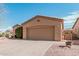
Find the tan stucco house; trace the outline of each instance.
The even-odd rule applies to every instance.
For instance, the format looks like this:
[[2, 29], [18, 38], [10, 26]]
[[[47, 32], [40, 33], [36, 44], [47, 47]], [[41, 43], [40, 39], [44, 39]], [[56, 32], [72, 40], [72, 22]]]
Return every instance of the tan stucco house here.
[[[54, 40], [59, 41], [63, 40], [63, 35], [64, 23], [63, 25], [64, 21], [65, 20], [61, 19], [52, 17], [42, 16], [36, 15], [38, 16], [33, 17], [29, 20], [21, 24], [21, 25], [23, 28], [23, 39], [30, 40], [49, 40], [53, 41]], [[16, 26], [15, 27], [16, 29]], [[14, 31], [15, 31], [15, 30], [14, 29]]]
[[51, 41], [55, 40], [58, 40], [59, 41], [63, 39], [62, 37], [63, 27], [64, 29], [63, 23], [63, 19], [53, 18], [54, 17], [40, 16], [36, 16], [27, 21], [23, 23], [22, 22], [23, 30], [23, 39], [27, 39], [31, 40], [29, 39], [34, 40], [53, 40]]

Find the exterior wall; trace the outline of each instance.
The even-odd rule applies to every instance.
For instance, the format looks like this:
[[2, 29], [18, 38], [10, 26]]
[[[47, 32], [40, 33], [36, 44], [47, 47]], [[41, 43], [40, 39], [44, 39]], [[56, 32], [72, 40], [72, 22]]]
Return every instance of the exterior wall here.
[[67, 40], [72, 40], [72, 30], [65, 30], [64, 33], [64, 39]]
[[15, 38], [15, 30], [17, 29], [13, 28], [13, 38]]
[[60, 24], [56, 26], [55, 27], [55, 40], [58, 41], [59, 41], [63, 39], [62, 28], [61, 24]]
[[[27, 39], [27, 33], [28, 29], [26, 29], [30, 27], [42, 25], [43, 27], [43, 25], [48, 26], [55, 26], [55, 40], [59, 40], [57, 41], [62, 40], [62, 28], [63, 30], [62, 26], [63, 22], [61, 22], [53, 20], [41, 18], [37, 18], [23, 25], [23, 38], [26, 39]], [[40, 20], [40, 22], [36, 21], [39, 20]]]
[[[37, 18], [33, 20], [22, 26], [30, 27], [40, 25], [50, 25], [48, 26], [59, 25], [61, 22], [62, 24], [62, 22], [51, 20], [41, 18]], [[37, 20], [40, 20], [40, 22], [37, 22]]]
[[64, 37], [65, 40], [72, 40], [72, 34], [65, 34]]
[[28, 28], [25, 26], [23, 26], [23, 39], [27, 39], [27, 34]]

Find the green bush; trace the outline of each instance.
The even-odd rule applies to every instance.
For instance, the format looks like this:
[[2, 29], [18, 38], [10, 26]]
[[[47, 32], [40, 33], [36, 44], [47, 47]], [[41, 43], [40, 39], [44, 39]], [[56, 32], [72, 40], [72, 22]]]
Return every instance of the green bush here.
[[16, 29], [15, 32], [16, 35], [14, 36], [17, 38], [22, 38], [23, 34], [23, 29], [24, 28], [20, 27]]
[[0, 33], [0, 37], [3, 37], [5, 34], [4, 33]]

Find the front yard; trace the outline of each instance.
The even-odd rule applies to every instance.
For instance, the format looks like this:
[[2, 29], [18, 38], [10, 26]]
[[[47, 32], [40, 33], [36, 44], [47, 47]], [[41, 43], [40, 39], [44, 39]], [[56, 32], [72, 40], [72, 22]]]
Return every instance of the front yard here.
[[[65, 47], [58, 47], [60, 46], [64, 46], [65, 44], [65, 42], [51, 41], [40, 41], [26, 40], [18, 40], [12, 39], [14, 40], [5, 38], [0, 38], [0, 56], [73, 56], [71, 55], [75, 56], [79, 56], [79, 45], [72, 45], [72, 47], [71, 48]], [[77, 41], [73, 41], [76, 43], [77, 42], [78, 44], [79, 40]]]
[[70, 47], [72, 48], [65, 47], [61, 47], [59, 46], [64, 46], [64, 44], [62, 43], [58, 43], [53, 45], [46, 51], [45, 56], [79, 56], [79, 40], [73, 40], [73, 44], [75, 44]]

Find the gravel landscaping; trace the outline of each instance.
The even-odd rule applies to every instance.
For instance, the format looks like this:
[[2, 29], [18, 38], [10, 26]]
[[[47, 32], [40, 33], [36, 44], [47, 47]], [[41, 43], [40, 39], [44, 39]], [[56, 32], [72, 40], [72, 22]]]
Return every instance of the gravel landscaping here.
[[[71, 48], [65, 47], [65, 44], [63, 43], [56, 43], [52, 45], [47, 51], [44, 55], [47, 56], [79, 56], [79, 45], [72, 45]], [[62, 46], [64, 47], [59, 47]], [[78, 41], [77, 40], [77, 42], [78, 42]]]

